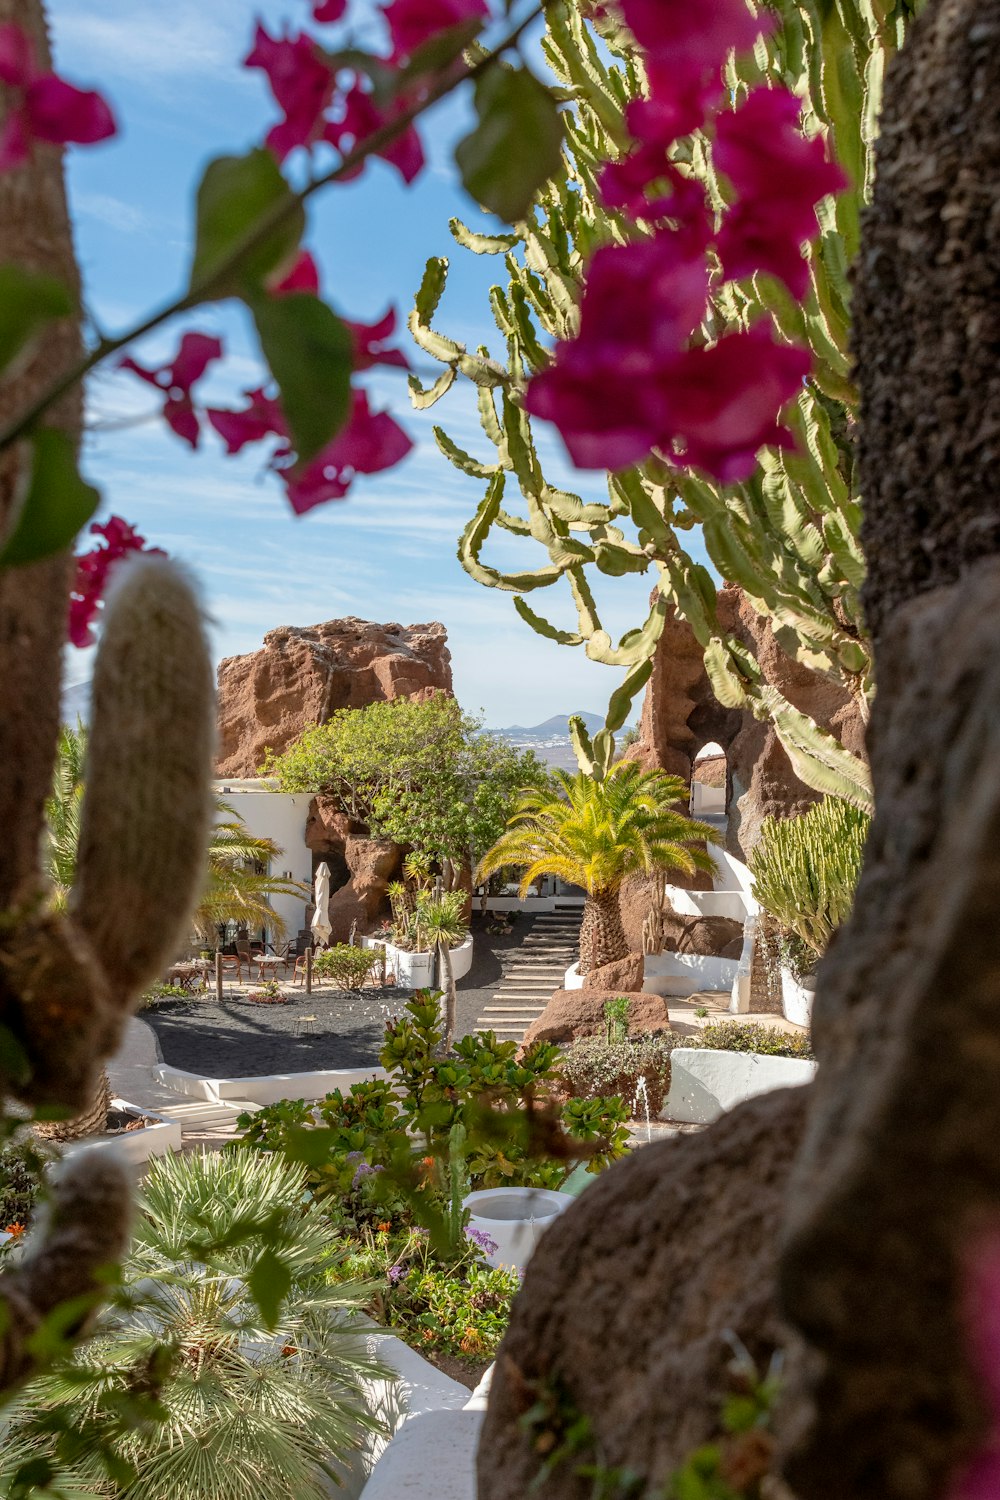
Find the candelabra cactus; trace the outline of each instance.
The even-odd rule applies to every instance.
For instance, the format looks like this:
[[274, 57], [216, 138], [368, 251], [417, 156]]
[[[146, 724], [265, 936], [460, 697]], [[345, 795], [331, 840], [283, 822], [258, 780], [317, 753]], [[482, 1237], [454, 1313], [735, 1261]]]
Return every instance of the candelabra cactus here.
[[[28, 1114], [44, 1118], [74, 1114], [87, 1104], [143, 984], [153, 977], [183, 937], [201, 881], [211, 806], [209, 795], [214, 716], [211, 664], [198, 600], [183, 573], [163, 557], [124, 564], [107, 611], [97, 660], [78, 878], [65, 912], [54, 911], [40, 866], [45, 802], [51, 788], [59, 729], [60, 667], [69, 598], [69, 558], [63, 554], [0, 566], [0, 825], [0, 1098], [6, 1135]], [[50, 1313], [61, 1306], [58, 1333], [69, 1337], [81, 1328], [126, 1240], [129, 1187], [120, 1167], [84, 1158], [60, 1173], [47, 1226], [41, 1223], [17, 1268], [0, 1275], [0, 1391], [26, 1379], [56, 1339], [33, 1339]], [[70, 303], [80, 303], [59, 151], [47, 146], [30, 165], [0, 175], [0, 216], [5, 226], [4, 261], [62, 284]], [[54, 319], [6, 371], [0, 390], [0, 421], [11, 417], [80, 357], [78, 319]], [[15, 534], [34, 440], [0, 452], [0, 547]], [[27, 31], [43, 64], [49, 56], [40, 0], [0, 0], [0, 23], [15, 22]], [[71, 450], [80, 436], [81, 395], [74, 389], [51, 412], [46, 432]]]
[[[446, 369], [428, 389], [411, 377], [411, 398], [421, 409], [439, 402], [461, 374], [476, 384], [481, 426], [496, 455], [487, 463], [461, 449], [439, 426], [434, 432], [442, 452], [459, 471], [488, 482], [485, 496], [459, 543], [459, 559], [477, 582], [512, 591], [516, 610], [534, 630], [627, 673], [608, 710], [608, 736], [624, 722], [631, 700], [648, 677], [668, 605], [689, 621], [705, 651], [706, 667], [719, 700], [771, 721], [802, 780], [866, 808], [871, 801], [868, 768], [766, 682], [754, 658], [718, 622], [713, 574], [683, 546], [684, 533], [698, 533], [718, 575], [741, 586], [790, 656], [848, 687], [866, 714], [872, 691], [871, 656], [858, 599], [865, 568], [858, 540], [860, 513], [848, 437], [856, 409], [848, 342], [848, 267], [857, 249], [860, 207], [870, 191], [875, 124], [885, 61], [900, 43], [915, 0], [889, 7], [857, 0], [774, 0], [781, 25], [749, 55], [730, 62], [727, 83], [735, 105], [759, 82], [781, 82], [803, 96], [805, 131], [826, 133], [854, 188], [820, 207], [820, 235], [808, 252], [810, 285], [801, 305], [776, 280], [760, 276], [718, 286], [704, 334], [709, 341], [769, 313], [783, 335], [811, 348], [814, 371], [790, 412], [796, 450], [765, 450], [751, 480], [726, 487], [653, 458], [608, 478], [608, 503], [589, 503], [547, 481], [522, 398], [527, 377], [549, 364], [548, 341], [575, 335], [584, 266], [595, 247], [646, 232], [601, 203], [596, 183], [602, 162], [617, 157], [627, 145], [624, 108], [645, 91], [642, 58], [611, 19], [586, 20], [576, 0], [546, 6], [545, 55], [567, 98], [564, 172], [544, 186], [528, 218], [507, 234], [477, 235], [456, 219], [449, 226], [458, 245], [475, 253], [503, 257], [508, 282], [490, 290], [492, 311], [506, 347], [506, 362], [494, 360], [484, 346], [473, 353], [431, 326], [447, 280], [448, 260], [430, 260], [409, 323], [416, 341]], [[602, 624], [586, 575], [591, 567], [608, 576], [655, 571], [656, 597], [644, 625], [614, 644]], [[548, 556], [535, 569], [503, 573], [482, 556], [494, 530], [534, 541]], [[702, 183], [716, 207], [725, 201], [707, 140], [697, 134], [675, 149], [678, 168]], [[564, 578], [579, 615], [576, 630], [562, 629], [545, 618], [525, 597]], [[610, 761], [607, 743], [591, 746], [580, 726], [577, 745], [583, 761], [601, 771]]]

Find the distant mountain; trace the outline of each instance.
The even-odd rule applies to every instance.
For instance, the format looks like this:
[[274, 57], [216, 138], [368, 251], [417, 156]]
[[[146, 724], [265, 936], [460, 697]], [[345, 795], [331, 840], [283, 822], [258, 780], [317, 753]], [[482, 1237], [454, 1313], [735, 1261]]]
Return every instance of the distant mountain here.
[[[530, 727], [515, 725], [493, 731], [500, 737], [520, 747], [533, 750], [540, 759], [551, 765], [575, 771], [577, 764], [569, 733], [569, 715], [555, 715], [541, 723]], [[593, 734], [604, 727], [605, 720], [603, 715], [580, 710], [576, 716], [582, 719], [589, 733]]]
[[[569, 736], [569, 715], [555, 715], [541, 723], [531, 727], [516, 725], [496, 730], [497, 734], [505, 738], [521, 740], [526, 739], [537, 739], [542, 740], [557, 736]], [[605, 721], [602, 715], [579, 710], [575, 716], [582, 719], [589, 733], [593, 733], [602, 728]]]
[[75, 726], [79, 717], [87, 723], [89, 715], [91, 682], [87, 679], [73, 684], [64, 684], [62, 691], [61, 713], [62, 721], [68, 725]]

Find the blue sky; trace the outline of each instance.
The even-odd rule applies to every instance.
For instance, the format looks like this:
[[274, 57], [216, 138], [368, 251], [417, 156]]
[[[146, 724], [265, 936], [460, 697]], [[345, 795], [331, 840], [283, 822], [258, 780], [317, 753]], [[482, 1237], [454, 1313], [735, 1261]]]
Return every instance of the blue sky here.
[[[356, 481], [349, 499], [296, 519], [276, 482], [263, 473], [260, 449], [229, 460], [211, 432], [193, 454], [157, 420], [140, 420], [156, 406], [155, 394], [132, 377], [101, 372], [89, 388], [86, 472], [104, 493], [103, 512], [120, 514], [194, 569], [204, 585], [218, 657], [255, 649], [267, 629], [348, 615], [407, 624], [439, 618], [447, 626], [459, 701], [497, 727], [583, 708], [602, 711], [620, 675], [535, 635], [516, 615], [509, 595], [481, 587], [466, 576], [455, 554], [457, 537], [481, 497], [482, 483], [455, 472], [438, 451], [430, 428], [438, 421], [462, 444], [488, 458], [469, 391], [457, 388], [429, 414], [412, 411], [401, 373], [379, 370], [366, 378], [376, 406], [389, 406], [415, 442], [414, 453], [392, 472]], [[122, 131], [111, 144], [69, 152], [70, 193], [89, 310], [102, 328], [115, 334], [183, 285], [190, 249], [192, 195], [201, 170], [211, 156], [257, 143], [276, 116], [262, 74], [241, 69], [257, 15], [274, 27], [286, 16], [297, 28], [309, 18], [305, 0], [101, 0], [49, 0], [57, 65], [72, 81], [103, 88], [116, 109]], [[458, 187], [450, 151], [467, 124], [467, 102], [448, 101], [422, 127], [431, 164], [410, 189], [382, 162], [369, 166], [361, 182], [330, 190], [312, 212], [307, 239], [323, 269], [323, 289], [340, 312], [369, 322], [394, 303], [403, 329], [399, 341], [420, 372], [438, 372], [409, 340], [404, 321], [428, 255], [449, 254], [453, 273], [437, 323], [447, 334], [502, 352], [485, 294], [503, 263], [470, 255], [453, 244], [446, 225], [453, 214], [489, 228]], [[239, 308], [225, 304], [201, 309], [187, 323], [222, 336], [228, 354], [225, 369], [199, 387], [199, 395], [224, 402], [261, 381], [256, 349]], [[616, 634], [644, 619], [650, 578], [598, 579], [594, 583], [607, 628]], [[573, 475], [554, 436], [541, 445], [550, 477], [594, 499], [604, 495], [601, 476]], [[156, 364], [174, 352], [181, 329], [175, 324], [135, 348], [138, 358]], [[528, 542], [509, 540], [490, 555], [500, 567], [538, 565]], [[576, 623], [568, 598], [548, 590], [543, 607], [566, 627]], [[71, 682], [88, 675], [87, 654], [75, 653], [68, 666]], [[355, 0], [352, 14], [373, 17], [366, 0]]]

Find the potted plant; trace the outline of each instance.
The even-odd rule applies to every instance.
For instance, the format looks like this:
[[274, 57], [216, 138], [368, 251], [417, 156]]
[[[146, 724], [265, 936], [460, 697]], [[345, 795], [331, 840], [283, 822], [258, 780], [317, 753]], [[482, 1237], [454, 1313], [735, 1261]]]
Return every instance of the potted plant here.
[[768, 818], [762, 821], [760, 839], [749, 860], [756, 900], [778, 925], [783, 1008], [786, 1018], [801, 1025], [809, 1025], [817, 965], [833, 934], [850, 913], [871, 818], [840, 799], [828, 797], [797, 818], [781, 819]]

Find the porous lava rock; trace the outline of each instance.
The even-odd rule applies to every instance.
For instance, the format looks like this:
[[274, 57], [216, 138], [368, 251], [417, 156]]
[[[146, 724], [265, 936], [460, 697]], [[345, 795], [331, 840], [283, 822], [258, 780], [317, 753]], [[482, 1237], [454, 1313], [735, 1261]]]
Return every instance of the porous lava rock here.
[[577, 1466], [595, 1462], [636, 1472], [650, 1491], [664, 1483], [700, 1446], [720, 1437], [720, 1406], [731, 1386], [727, 1375], [734, 1333], [762, 1371], [791, 1338], [779, 1314], [776, 1291], [778, 1238], [792, 1156], [801, 1137], [810, 1088], [772, 1092], [738, 1106], [703, 1131], [643, 1147], [602, 1174], [547, 1230], [531, 1258], [499, 1352], [478, 1453], [478, 1500], [522, 1500], [531, 1493], [546, 1451], [545, 1418], [533, 1424], [524, 1417], [548, 1403], [563, 1430], [580, 1413], [589, 1420], [595, 1444], [553, 1467], [543, 1486], [546, 1500], [590, 1500], [593, 1480], [576, 1475]]
[[217, 769], [219, 776], [252, 777], [259, 773], [269, 749], [280, 753], [309, 726], [326, 721], [334, 711], [402, 698], [423, 699], [437, 692], [452, 692], [452, 674], [445, 627], [436, 622], [406, 626], [379, 623], [348, 617], [308, 627], [280, 627], [267, 633], [259, 651], [222, 660], [218, 670], [219, 747]]
[[555, 991], [542, 1014], [532, 1023], [525, 1034], [523, 1047], [535, 1041], [567, 1042], [583, 1037], [604, 1035], [606, 1030], [605, 1005], [610, 1001], [625, 997], [629, 1003], [628, 1034], [645, 1034], [670, 1030], [670, 1024], [666, 1001], [660, 996], [645, 992], [625, 992], [620, 989], [603, 990], [574, 989]]
[[[689, 624], [672, 614], [659, 641], [643, 705], [638, 742], [625, 753], [648, 769], [658, 768], [691, 780], [698, 751], [715, 742], [725, 751], [727, 764], [728, 848], [744, 859], [756, 843], [764, 817], [791, 817], [808, 809], [819, 797], [798, 778], [773, 728], [743, 710], [725, 708], [717, 702], [704, 666], [703, 653]], [[844, 686], [792, 659], [779, 645], [768, 618], [758, 615], [742, 590], [729, 585], [718, 592], [717, 609], [721, 627], [732, 634], [754, 655], [767, 683], [777, 688], [788, 701], [837, 737], [851, 753], [864, 754], [864, 725], [856, 702]]]
[[329, 902], [328, 913], [332, 931], [329, 941], [333, 944], [347, 940], [355, 923], [361, 933], [367, 932], [378, 919], [386, 902], [388, 885], [401, 873], [402, 852], [399, 846], [391, 842], [351, 836], [345, 840], [343, 851], [344, 864], [348, 873], [347, 882], [332, 892]]
[[738, 920], [717, 915], [701, 916], [687, 916], [668, 909], [664, 914], [665, 950], [686, 954], [738, 958], [743, 950], [744, 926]]
[[644, 977], [644, 957], [641, 951], [629, 952], [626, 957], [590, 969], [584, 978], [584, 989], [591, 990], [641, 991]]

